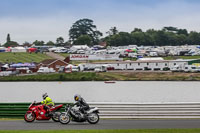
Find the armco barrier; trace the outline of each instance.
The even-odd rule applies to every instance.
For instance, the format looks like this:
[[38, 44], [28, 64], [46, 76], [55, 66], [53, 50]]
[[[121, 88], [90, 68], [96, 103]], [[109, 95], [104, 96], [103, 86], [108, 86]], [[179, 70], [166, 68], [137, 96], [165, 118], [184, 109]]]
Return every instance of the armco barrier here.
[[[91, 107], [98, 107], [100, 111], [100, 118], [138, 118], [136, 119], [145, 118], [200, 118], [200, 103], [178, 103], [158, 104], [142, 104], [122, 103], [89, 103]], [[24, 115], [27, 110], [30, 103], [0, 103], [0, 117], [3, 118], [23, 118]], [[64, 108], [62, 108], [61, 111], [64, 111]], [[62, 103], [57, 103], [60, 104]]]
[[138, 119], [143, 118], [200, 118], [200, 103], [167, 103], [163, 104], [161, 103], [153, 104], [155, 103], [149, 104], [142, 104], [122, 103], [90, 103], [90, 106], [95, 106], [99, 108], [100, 112], [100, 117], [103, 118], [134, 118]]

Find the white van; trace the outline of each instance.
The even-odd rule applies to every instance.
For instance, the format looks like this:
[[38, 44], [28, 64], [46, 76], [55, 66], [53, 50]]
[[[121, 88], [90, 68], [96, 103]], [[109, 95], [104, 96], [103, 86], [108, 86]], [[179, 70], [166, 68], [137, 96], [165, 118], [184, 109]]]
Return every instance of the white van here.
[[183, 72], [185, 70], [183, 68], [178, 65], [176, 65], [170, 69], [172, 70], [170, 71], [175, 72]]
[[194, 65], [186, 65], [184, 69], [184, 72], [199, 72], [200, 70], [200, 68]]
[[97, 67], [96, 65], [94, 71], [97, 72], [106, 72], [107, 70], [107, 66], [103, 65], [98, 65]]
[[79, 66], [75, 66], [70, 64], [69, 65], [65, 67], [65, 72], [79, 72], [80, 71], [80, 67]]
[[38, 71], [36, 72], [41, 73], [51, 73], [56, 71], [52, 68], [44, 67], [40, 67]]

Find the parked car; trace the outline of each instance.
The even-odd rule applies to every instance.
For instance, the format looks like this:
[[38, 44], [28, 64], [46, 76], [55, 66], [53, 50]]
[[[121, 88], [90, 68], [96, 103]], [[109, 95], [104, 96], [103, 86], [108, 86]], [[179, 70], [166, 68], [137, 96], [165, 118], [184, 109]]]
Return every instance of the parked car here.
[[59, 49], [54, 51], [56, 53], [67, 53], [69, 51], [66, 49]]

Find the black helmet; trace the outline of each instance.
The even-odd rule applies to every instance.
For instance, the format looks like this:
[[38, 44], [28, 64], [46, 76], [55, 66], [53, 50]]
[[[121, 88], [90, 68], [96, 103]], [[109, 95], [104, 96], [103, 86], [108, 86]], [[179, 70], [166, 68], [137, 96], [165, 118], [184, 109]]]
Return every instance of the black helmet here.
[[47, 97], [48, 97], [47, 93], [44, 93], [42, 96], [45, 101], [46, 96]]
[[75, 96], [74, 94], [74, 100], [77, 101], [80, 99], [80, 95], [76, 94]]

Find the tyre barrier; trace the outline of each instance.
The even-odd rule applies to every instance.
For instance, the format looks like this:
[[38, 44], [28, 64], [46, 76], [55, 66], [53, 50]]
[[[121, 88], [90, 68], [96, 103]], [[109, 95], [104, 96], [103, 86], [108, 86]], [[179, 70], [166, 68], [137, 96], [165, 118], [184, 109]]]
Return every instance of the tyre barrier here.
[[[131, 119], [156, 118], [200, 118], [200, 103], [167, 103], [163, 104], [159, 103], [155, 104], [154, 103], [150, 104], [142, 104], [122, 103], [90, 103], [88, 104], [92, 107], [98, 107], [100, 112], [100, 118], [122, 118]], [[0, 118], [23, 118], [23, 117], [25, 113], [28, 109], [30, 103], [0, 103]], [[59, 111], [64, 111], [64, 105], [63, 108]], [[59, 104], [63, 104], [61, 103], [56, 103]]]

